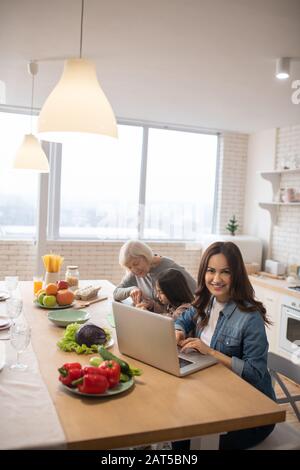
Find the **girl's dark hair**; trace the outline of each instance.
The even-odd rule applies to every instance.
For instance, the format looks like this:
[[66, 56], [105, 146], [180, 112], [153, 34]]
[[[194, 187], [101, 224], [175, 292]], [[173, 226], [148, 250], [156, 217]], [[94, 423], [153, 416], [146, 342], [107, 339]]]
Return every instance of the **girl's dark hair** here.
[[249, 280], [240, 250], [233, 242], [215, 242], [206, 249], [202, 256], [200, 263], [198, 275], [198, 285], [195, 294], [195, 298], [193, 305], [197, 311], [197, 316], [199, 315], [201, 319], [200, 327], [207, 325], [209, 318], [205, 312], [211, 297], [211, 295], [205, 284], [205, 278], [210, 258], [215, 255], [219, 254], [223, 254], [227, 260], [231, 276], [230, 299], [235, 302], [240, 310], [247, 312], [259, 311], [263, 319], [266, 324], [272, 324], [268, 319], [266, 315], [266, 310], [262, 303], [254, 299], [254, 290]]
[[157, 278], [156, 281], [159, 287], [163, 293], [167, 298], [172, 306], [176, 308], [184, 303], [190, 303], [195, 299], [187, 283], [185, 276], [178, 269], [170, 268], [160, 273]]

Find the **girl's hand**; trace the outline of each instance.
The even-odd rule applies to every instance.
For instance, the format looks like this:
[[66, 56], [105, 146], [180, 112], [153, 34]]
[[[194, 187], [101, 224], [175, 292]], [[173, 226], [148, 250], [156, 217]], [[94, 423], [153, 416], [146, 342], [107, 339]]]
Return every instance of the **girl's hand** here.
[[211, 348], [198, 338], [187, 338], [187, 339], [181, 342], [180, 346], [182, 347], [181, 352], [185, 352], [188, 349], [196, 349], [196, 350], [205, 355], [210, 353]]
[[135, 305], [138, 308], [145, 310], [152, 310], [153, 308], [154, 302], [151, 300], [143, 300], [142, 302]]
[[137, 288], [133, 288], [130, 293], [130, 297], [131, 297], [133, 302], [135, 305], [141, 303], [143, 295], [141, 289]]

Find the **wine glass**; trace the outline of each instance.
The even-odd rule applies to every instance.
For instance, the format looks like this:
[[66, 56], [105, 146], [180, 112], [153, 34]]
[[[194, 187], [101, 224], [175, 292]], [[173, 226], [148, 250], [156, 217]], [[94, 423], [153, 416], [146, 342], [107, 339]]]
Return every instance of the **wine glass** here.
[[12, 293], [17, 289], [19, 280], [18, 276], [6, 276], [5, 278], [5, 282], [6, 288], [10, 296], [11, 297], [12, 297]]
[[10, 342], [13, 347], [17, 352], [17, 362], [11, 365], [10, 368], [19, 370], [23, 371], [27, 369], [27, 365], [20, 362], [19, 357], [20, 353], [24, 352], [28, 346], [30, 342], [31, 330], [29, 326], [25, 323], [16, 323], [11, 326], [10, 331]]
[[22, 311], [23, 307], [23, 300], [18, 298], [11, 298], [6, 301], [7, 312], [7, 316], [11, 319], [14, 324], [15, 322], [15, 321], [20, 315]]

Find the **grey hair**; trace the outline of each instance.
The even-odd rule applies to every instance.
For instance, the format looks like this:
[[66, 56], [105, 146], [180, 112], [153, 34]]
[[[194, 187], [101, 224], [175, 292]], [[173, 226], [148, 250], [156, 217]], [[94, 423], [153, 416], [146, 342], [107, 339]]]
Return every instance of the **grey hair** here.
[[124, 267], [128, 267], [127, 266], [131, 258], [143, 256], [151, 264], [154, 255], [153, 252], [149, 246], [143, 242], [138, 240], [129, 240], [121, 247], [119, 255], [119, 264]]

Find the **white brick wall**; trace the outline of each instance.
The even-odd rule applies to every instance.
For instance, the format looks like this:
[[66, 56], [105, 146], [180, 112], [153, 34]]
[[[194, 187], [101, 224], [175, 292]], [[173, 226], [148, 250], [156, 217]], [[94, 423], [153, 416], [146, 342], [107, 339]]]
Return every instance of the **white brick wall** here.
[[[272, 237], [272, 243], [271, 252], [273, 258], [283, 262], [294, 263], [300, 264], [300, 206], [279, 206], [278, 211], [277, 223], [273, 230]], [[300, 168], [300, 125], [278, 129], [277, 133], [276, 166], [280, 170], [284, 163], [291, 167], [297, 163]], [[289, 175], [282, 175], [280, 186], [282, 188], [293, 188], [300, 192], [300, 172]]]
[[[48, 252], [58, 253], [65, 258], [62, 270], [63, 275], [68, 264], [75, 264], [79, 266], [81, 279], [107, 279], [115, 284], [119, 282], [124, 272], [118, 263], [118, 258], [119, 252], [122, 242], [73, 242], [65, 241], [63, 242], [48, 242], [47, 247]], [[21, 241], [8, 242], [0, 241], [0, 259], [1, 263], [0, 280], [3, 280], [6, 275], [18, 275], [21, 280], [31, 280], [34, 273], [35, 259], [35, 247], [33, 243]], [[201, 251], [197, 244], [187, 243], [159, 243], [151, 242], [149, 244], [154, 252], [170, 257], [183, 266], [196, 278], [199, 264]]]
[[220, 163], [218, 189], [218, 193], [217, 197], [218, 203], [216, 231], [221, 234], [228, 234], [226, 227], [230, 218], [235, 215], [239, 225], [238, 233], [243, 233], [244, 198], [246, 179], [247, 152], [248, 146], [248, 134], [224, 133], [220, 138]]
[[7, 275], [16, 275], [20, 277], [20, 279], [32, 279], [33, 272], [35, 263], [35, 256], [36, 250], [34, 242], [26, 241], [0, 241], [0, 279], [2, 279]]

